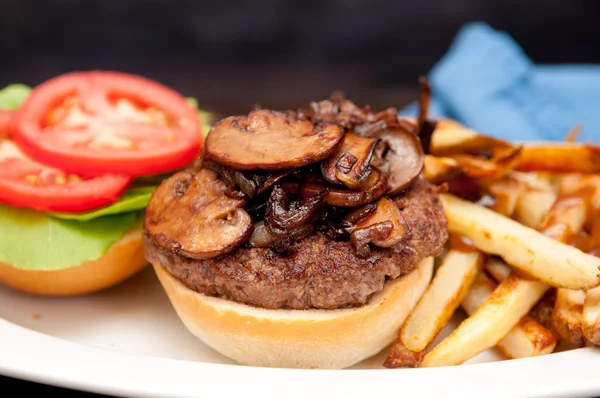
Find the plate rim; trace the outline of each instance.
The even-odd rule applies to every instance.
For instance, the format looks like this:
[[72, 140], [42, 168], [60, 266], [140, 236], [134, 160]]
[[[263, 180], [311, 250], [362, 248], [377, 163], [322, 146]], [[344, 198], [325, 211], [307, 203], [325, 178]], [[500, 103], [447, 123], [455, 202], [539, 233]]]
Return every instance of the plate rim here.
[[591, 346], [537, 357], [437, 368], [400, 369], [359, 369], [325, 370], [265, 368], [239, 365], [218, 364], [134, 354], [75, 342], [44, 334], [12, 323], [0, 317], [0, 373], [10, 377], [89, 392], [119, 396], [130, 396], [154, 398], [171, 397], [218, 397], [239, 394], [246, 396], [294, 396], [321, 395], [370, 396], [400, 389], [405, 392], [416, 392], [425, 396], [436, 394], [469, 396], [534, 397], [564, 397], [600, 395], [600, 380], [595, 369], [600, 360], [600, 350]]

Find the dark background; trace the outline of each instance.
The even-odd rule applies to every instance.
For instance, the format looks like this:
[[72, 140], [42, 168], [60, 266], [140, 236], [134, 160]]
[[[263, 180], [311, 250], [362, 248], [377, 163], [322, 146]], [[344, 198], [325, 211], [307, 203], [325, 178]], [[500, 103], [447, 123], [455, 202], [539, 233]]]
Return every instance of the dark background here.
[[376, 107], [401, 106], [415, 98], [418, 74], [425, 74], [445, 52], [459, 28], [468, 21], [485, 21], [495, 28], [509, 32], [536, 63], [565, 63], [600, 62], [600, 2], [593, 0], [569, 1], [560, 0], [504, 1], [444, 0], [330, 0], [314, 1], [256, 0], [252, 1], [150, 0], [0, 0], [2, 7], [0, 14], [0, 86], [13, 82], [35, 84], [57, 74], [77, 69], [114, 69], [142, 74], [160, 81], [188, 95], [197, 97], [202, 106], [226, 113], [245, 112], [256, 103], [279, 108], [304, 105], [308, 101], [325, 97], [333, 90], [340, 89], [360, 104], [370, 104]]
[[[111, 69], [141, 74], [157, 80], [199, 100], [202, 107], [224, 115], [245, 112], [255, 104], [277, 108], [304, 106], [308, 101], [325, 97], [333, 90], [340, 89], [360, 105], [370, 104], [377, 108], [392, 106], [401, 107], [414, 99], [417, 92], [417, 76], [426, 73], [446, 51], [458, 29], [467, 22], [483, 21], [512, 35], [535, 63], [600, 63], [600, 2], [593, 0], [567, 1], [561, 0], [499, 1], [451, 0], [333, 0], [311, 1], [256, 0], [252, 1], [146, 0], [109, 0], [95, 1], [73, 0], [0, 0], [0, 87], [17, 82], [33, 85], [58, 74], [74, 70]], [[20, 394], [57, 392], [63, 396], [75, 396], [76, 392], [0, 377], [0, 392], [15, 387]]]

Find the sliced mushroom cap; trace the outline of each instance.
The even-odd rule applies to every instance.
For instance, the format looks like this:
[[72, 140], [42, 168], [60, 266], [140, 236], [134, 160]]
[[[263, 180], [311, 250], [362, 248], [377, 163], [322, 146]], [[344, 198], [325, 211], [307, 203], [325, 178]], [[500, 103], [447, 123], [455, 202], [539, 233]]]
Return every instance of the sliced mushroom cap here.
[[346, 214], [342, 219], [341, 223], [344, 227], [349, 228], [357, 225], [360, 221], [373, 213], [377, 208], [377, 202], [373, 202], [366, 205], [354, 209]]
[[316, 120], [323, 121], [322, 118], [328, 115], [337, 114], [339, 111], [339, 107], [336, 103], [329, 100], [323, 100], [318, 102], [310, 102], [309, 107], [309, 116]]
[[367, 115], [357, 106], [351, 101], [346, 98], [342, 92], [337, 91], [332, 93], [329, 99], [317, 102], [311, 102], [305, 115], [310, 120], [314, 123], [326, 122], [331, 123], [335, 123], [345, 128], [350, 128], [365, 119]]
[[391, 107], [384, 110], [383, 110], [372, 116], [375, 120], [385, 122], [389, 127], [396, 126], [398, 123], [398, 112], [397, 108], [396, 108]]
[[264, 194], [255, 198], [251, 201], [245, 206], [245, 211], [251, 216], [254, 221], [259, 221], [264, 219], [264, 214], [266, 209], [266, 205], [268, 200], [268, 194]]
[[247, 116], [228, 117], [215, 124], [205, 139], [206, 155], [217, 163], [241, 170], [281, 170], [301, 167], [318, 162], [328, 157], [332, 154], [343, 137], [344, 131], [339, 125], [325, 123], [316, 125], [307, 120], [298, 120], [283, 113], [267, 110], [258, 110], [250, 112]]
[[[248, 245], [251, 247], [265, 248], [269, 248], [278, 253], [286, 252], [291, 245], [296, 241], [304, 238], [314, 232], [314, 226], [311, 224], [305, 224], [293, 230], [288, 234], [281, 236], [272, 235], [265, 225], [263, 220], [255, 224], [253, 233], [248, 241]], [[343, 233], [347, 235], [347, 232], [343, 229]]]
[[377, 143], [377, 139], [361, 137], [350, 132], [345, 135], [341, 144], [333, 155], [321, 163], [321, 170], [324, 178], [331, 183], [336, 184], [342, 183], [352, 189], [359, 189], [363, 180], [367, 177], [370, 171], [370, 162]]
[[335, 221], [326, 219], [319, 224], [317, 228], [318, 231], [327, 237], [332, 240], [339, 240], [348, 239], [349, 235], [345, 228]]
[[417, 135], [401, 128], [389, 129], [379, 135], [380, 140], [375, 151], [371, 164], [377, 167], [388, 174], [388, 189], [387, 194], [391, 196], [397, 195], [403, 190], [411, 185], [413, 181], [417, 178], [423, 169], [424, 165], [424, 153]]
[[342, 92], [336, 91], [331, 94], [330, 100], [338, 104], [339, 112], [347, 114], [354, 114], [354, 115], [363, 113], [362, 111], [357, 105], [347, 98], [345, 96]]
[[253, 228], [252, 218], [241, 208], [245, 205], [245, 200], [232, 198], [225, 195], [228, 186], [219, 179], [214, 171], [202, 168], [196, 173], [190, 170], [179, 172], [163, 182], [154, 192], [145, 213], [145, 227], [159, 246], [168, 251], [201, 260], [209, 259], [233, 250], [243, 243], [251, 235]]
[[398, 116], [398, 126], [403, 129], [407, 131], [417, 131], [418, 129], [417, 121], [413, 118], [404, 116]]
[[368, 257], [370, 253], [369, 243], [385, 240], [391, 233], [393, 229], [393, 224], [389, 221], [373, 224], [366, 227], [358, 229], [350, 235], [350, 242], [359, 257]]
[[[292, 171], [282, 171], [278, 172], [237, 172], [236, 177], [236, 182], [242, 191], [252, 198], [265, 192], [275, 184], [290, 174]], [[237, 174], [241, 174], [241, 176], [237, 176]]]
[[221, 165], [212, 161], [204, 162], [204, 167], [208, 168], [216, 172], [223, 180], [227, 185], [237, 187], [251, 199], [267, 191], [272, 186], [280, 180], [292, 173], [292, 170], [280, 171], [246, 171], [244, 172], [236, 170], [230, 167]]
[[375, 210], [367, 213], [366, 215], [358, 219], [352, 226], [346, 229], [351, 235], [372, 226], [388, 222], [392, 224], [392, 229], [388, 235], [384, 237], [380, 236], [373, 237], [369, 242], [381, 247], [390, 247], [399, 243], [408, 236], [410, 230], [398, 206], [390, 198], [384, 197], [377, 201], [377, 206]]
[[327, 190], [324, 190], [316, 195], [311, 197], [293, 198], [279, 185], [275, 185], [268, 200], [265, 213], [264, 223], [268, 231], [275, 236], [282, 236], [291, 233], [303, 225], [311, 222], [318, 209], [324, 204], [324, 200]]
[[324, 196], [325, 202], [331, 206], [350, 207], [362, 206], [375, 200], [384, 195], [387, 189], [387, 175], [375, 167], [371, 167], [371, 171], [368, 176], [362, 183], [360, 189], [356, 190], [347, 189], [342, 187], [333, 187], [324, 182], [310, 181], [301, 186], [300, 193], [303, 197], [312, 197], [327, 189], [328, 189]]
[[362, 137], [375, 137], [379, 134], [385, 131], [388, 127], [386, 121], [380, 120], [382, 121], [377, 121], [373, 123], [365, 123], [357, 125], [354, 130], [356, 134]]

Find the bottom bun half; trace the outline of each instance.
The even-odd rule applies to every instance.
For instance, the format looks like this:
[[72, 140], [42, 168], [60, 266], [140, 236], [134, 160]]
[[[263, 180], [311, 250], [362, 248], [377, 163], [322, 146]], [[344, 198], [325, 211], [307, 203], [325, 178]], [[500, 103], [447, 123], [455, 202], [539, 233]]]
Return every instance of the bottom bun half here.
[[145, 267], [149, 263], [145, 260], [142, 239], [142, 228], [140, 224], [123, 235], [120, 240], [113, 244], [105, 254], [94, 260], [88, 261], [80, 265], [64, 269], [47, 271], [43, 270], [28, 270], [18, 269], [9, 264], [0, 262], [0, 282], [13, 288], [28, 293], [43, 296], [63, 297], [81, 295], [96, 292], [120, 283]]
[[395, 340], [399, 329], [431, 281], [433, 270], [433, 258], [425, 258], [414, 271], [393, 281], [386, 282], [384, 289], [363, 306], [355, 308], [330, 310], [275, 310], [259, 308], [194, 292], [175, 278], [161, 264], [152, 265], [176, 312], [189, 331], [203, 342], [220, 353], [244, 365], [271, 367], [340, 369], [349, 367], [378, 353]]

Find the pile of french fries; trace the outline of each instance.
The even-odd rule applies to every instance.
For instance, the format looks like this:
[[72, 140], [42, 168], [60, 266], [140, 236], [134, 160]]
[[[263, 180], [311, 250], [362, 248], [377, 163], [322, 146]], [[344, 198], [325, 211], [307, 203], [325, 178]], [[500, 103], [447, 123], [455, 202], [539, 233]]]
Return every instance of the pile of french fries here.
[[[426, 178], [444, 188], [440, 196], [447, 216], [450, 235], [447, 249], [440, 258], [432, 281], [401, 328], [384, 366], [389, 367], [427, 367], [459, 365], [495, 346], [506, 358], [523, 358], [549, 354], [558, 350], [600, 345], [600, 166], [600, 146], [577, 142], [578, 125], [570, 132], [564, 142], [515, 144], [478, 133], [452, 120], [442, 119], [437, 122], [425, 163]], [[457, 311], [463, 311], [466, 317], [448, 337], [435, 339]]]

